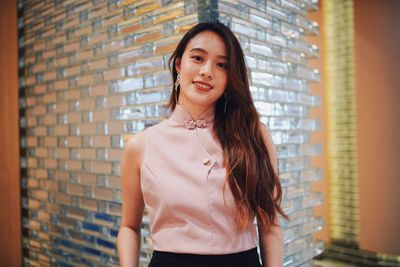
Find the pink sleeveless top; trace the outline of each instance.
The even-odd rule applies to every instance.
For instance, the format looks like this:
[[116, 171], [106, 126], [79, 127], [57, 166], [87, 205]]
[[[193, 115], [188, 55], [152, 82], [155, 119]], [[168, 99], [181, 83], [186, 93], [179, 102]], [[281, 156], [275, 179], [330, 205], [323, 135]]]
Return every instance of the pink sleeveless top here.
[[255, 225], [251, 221], [244, 230], [237, 230], [234, 219], [235, 214], [233, 197], [226, 179], [226, 170], [223, 163], [223, 152], [220, 144], [212, 134], [214, 114], [214, 107], [202, 113], [197, 121], [193, 121], [191, 116], [181, 105], [177, 105], [174, 111], [169, 118], [145, 130], [145, 152], [141, 172], [141, 187], [150, 222], [153, 246], [155, 250], [179, 253], [208, 254], [225, 254], [239, 252], [256, 247], [257, 241], [257, 234]]

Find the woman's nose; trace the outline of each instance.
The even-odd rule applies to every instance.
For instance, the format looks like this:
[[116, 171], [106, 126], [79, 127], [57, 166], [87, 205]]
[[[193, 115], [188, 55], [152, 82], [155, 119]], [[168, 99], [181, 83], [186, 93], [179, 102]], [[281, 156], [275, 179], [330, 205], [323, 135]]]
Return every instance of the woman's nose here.
[[207, 63], [203, 65], [200, 71], [200, 75], [201, 75], [203, 79], [211, 79], [213, 78], [213, 74], [211, 64], [209, 63]]

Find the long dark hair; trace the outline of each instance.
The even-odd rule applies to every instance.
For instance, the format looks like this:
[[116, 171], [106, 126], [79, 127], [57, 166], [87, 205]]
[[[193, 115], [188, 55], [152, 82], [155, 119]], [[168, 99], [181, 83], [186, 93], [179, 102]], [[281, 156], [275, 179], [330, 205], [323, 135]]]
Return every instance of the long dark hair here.
[[[223, 148], [227, 172], [227, 180], [233, 195], [238, 212], [237, 225], [242, 230], [256, 216], [258, 221], [265, 229], [274, 224], [277, 215], [275, 211], [279, 212], [283, 217], [287, 218], [280, 206], [282, 191], [278, 176], [273, 167], [269, 152], [264, 142], [260, 128], [259, 115], [253, 103], [249, 87], [248, 77], [244, 54], [239, 42], [230, 29], [221, 23], [217, 22], [198, 23], [186, 33], [178, 44], [174, 52], [169, 59], [169, 66], [175, 83], [177, 77], [176, 60], [182, 58], [185, 49], [189, 41], [198, 34], [204, 31], [211, 31], [219, 35], [223, 40], [227, 51], [228, 61], [228, 80], [225, 92], [217, 101], [215, 109], [214, 130]], [[174, 111], [176, 104], [176, 95], [179, 96], [179, 87], [177, 91], [173, 90], [168, 106]], [[226, 100], [226, 112], [223, 111]]]

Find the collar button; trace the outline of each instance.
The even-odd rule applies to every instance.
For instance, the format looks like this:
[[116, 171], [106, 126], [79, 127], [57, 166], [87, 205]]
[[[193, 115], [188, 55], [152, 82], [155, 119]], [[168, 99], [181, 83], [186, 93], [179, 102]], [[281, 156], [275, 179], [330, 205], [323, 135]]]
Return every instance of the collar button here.
[[203, 162], [204, 165], [206, 165], [211, 161], [208, 159], [204, 159]]

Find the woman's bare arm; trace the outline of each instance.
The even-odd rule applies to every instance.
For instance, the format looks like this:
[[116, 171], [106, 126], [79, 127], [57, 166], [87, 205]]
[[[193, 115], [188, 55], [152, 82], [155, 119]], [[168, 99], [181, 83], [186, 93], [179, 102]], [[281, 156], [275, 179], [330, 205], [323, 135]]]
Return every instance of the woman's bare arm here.
[[126, 142], [120, 165], [121, 171], [122, 208], [122, 220], [117, 239], [117, 244], [120, 263], [120, 267], [139, 267], [139, 262], [141, 237], [140, 232], [144, 207], [144, 203], [140, 185], [140, 168], [144, 152], [144, 147], [143, 136], [140, 132], [132, 137]]
[[[283, 236], [282, 231], [279, 223], [278, 216], [276, 216], [275, 225], [271, 225], [266, 232], [259, 224], [258, 228], [260, 243], [261, 256], [264, 267], [283, 267], [283, 261], [284, 253]], [[271, 160], [273, 166], [276, 173], [278, 173], [277, 154], [275, 147], [274, 147], [272, 139], [265, 125], [260, 122], [260, 126], [264, 141], [267, 147]]]
[[283, 247], [283, 235], [278, 219], [276, 220], [277, 226], [270, 226], [266, 232], [259, 226], [258, 230], [259, 232], [261, 256], [264, 267], [282, 267], [283, 265], [284, 250]]

